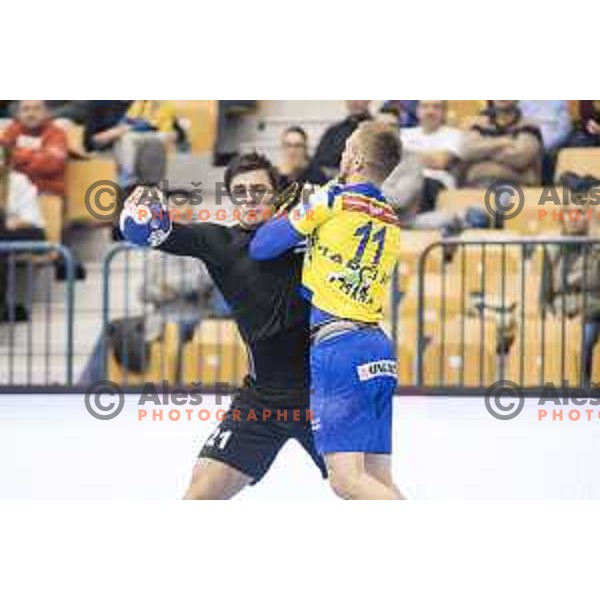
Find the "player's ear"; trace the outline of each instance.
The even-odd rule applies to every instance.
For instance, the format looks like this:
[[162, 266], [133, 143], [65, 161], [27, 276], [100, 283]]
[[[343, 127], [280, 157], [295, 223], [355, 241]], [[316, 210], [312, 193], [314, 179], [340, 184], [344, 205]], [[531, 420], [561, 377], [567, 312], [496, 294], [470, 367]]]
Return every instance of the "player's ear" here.
[[364, 153], [356, 153], [354, 160], [355, 169], [358, 171], [362, 171], [365, 169], [366, 163], [365, 157]]

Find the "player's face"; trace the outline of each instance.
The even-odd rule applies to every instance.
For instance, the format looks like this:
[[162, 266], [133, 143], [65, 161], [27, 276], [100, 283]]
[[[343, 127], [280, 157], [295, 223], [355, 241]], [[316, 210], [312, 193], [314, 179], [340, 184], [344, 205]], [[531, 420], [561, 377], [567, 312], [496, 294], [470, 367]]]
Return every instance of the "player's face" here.
[[356, 130], [352, 135], [347, 138], [344, 151], [342, 155], [340, 166], [340, 171], [339, 175], [342, 180], [347, 179], [356, 172], [358, 167], [359, 149], [359, 144], [358, 133]]
[[19, 102], [18, 113], [18, 119], [27, 129], [34, 129], [40, 127], [48, 117], [48, 113], [44, 102], [35, 100], [24, 100]]
[[420, 125], [427, 130], [435, 130], [442, 126], [444, 119], [444, 104], [442, 101], [430, 100], [419, 101], [417, 113]]
[[275, 211], [273, 203], [275, 192], [268, 173], [262, 169], [238, 174], [231, 181], [231, 193], [234, 203], [240, 214], [239, 221], [245, 228], [254, 228], [270, 218]]

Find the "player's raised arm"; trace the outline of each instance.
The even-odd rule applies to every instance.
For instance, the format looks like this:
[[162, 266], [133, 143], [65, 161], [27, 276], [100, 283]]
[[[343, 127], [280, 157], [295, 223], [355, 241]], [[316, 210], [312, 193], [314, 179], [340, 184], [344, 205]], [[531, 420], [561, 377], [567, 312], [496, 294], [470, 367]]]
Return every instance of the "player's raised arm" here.
[[339, 189], [337, 185], [332, 184], [319, 189], [304, 203], [286, 214], [278, 213], [257, 231], [250, 245], [250, 256], [256, 260], [268, 260], [276, 257], [295, 246], [306, 236], [332, 216], [336, 195]]
[[189, 224], [173, 223], [170, 216], [166, 200], [162, 191], [158, 187], [150, 188], [140, 186], [135, 189], [126, 201], [120, 217], [120, 229], [125, 240], [138, 246], [155, 248], [174, 255], [196, 257], [204, 260], [208, 259], [211, 253], [206, 240], [204, 224]]

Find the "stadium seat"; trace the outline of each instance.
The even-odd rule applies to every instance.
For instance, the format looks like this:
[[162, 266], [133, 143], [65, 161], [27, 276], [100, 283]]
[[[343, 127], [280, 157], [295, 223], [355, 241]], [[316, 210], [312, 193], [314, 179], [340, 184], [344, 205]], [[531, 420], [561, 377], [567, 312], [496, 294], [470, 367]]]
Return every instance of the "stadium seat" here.
[[444, 341], [434, 339], [425, 349], [423, 356], [423, 383], [427, 386], [447, 386], [476, 387], [487, 386], [494, 382], [496, 378], [495, 354], [490, 346], [483, 346], [480, 339], [468, 339], [463, 342], [457, 339]]
[[562, 174], [570, 171], [582, 176], [590, 175], [600, 179], [600, 148], [564, 148], [559, 153], [557, 161], [555, 180], [558, 182]]
[[46, 240], [51, 243], [60, 243], [62, 237], [63, 219], [64, 201], [62, 197], [56, 196], [42, 195], [39, 199], [41, 210], [45, 224], [45, 228]]
[[[399, 285], [401, 290], [407, 290], [413, 278], [418, 272], [419, 259], [427, 247], [442, 240], [440, 231], [430, 230], [414, 230], [402, 229], [401, 246], [398, 263], [399, 277]], [[425, 272], [440, 272], [442, 263], [443, 252], [441, 247], [429, 251], [425, 265]]]
[[464, 285], [467, 293], [478, 292], [505, 298], [505, 302], [517, 301], [520, 296], [520, 289], [521, 271], [524, 260], [524, 253], [520, 245], [507, 245], [495, 244], [487, 245], [470, 244], [458, 247], [450, 267], [450, 273], [455, 277], [459, 288]]
[[[115, 215], [118, 210], [118, 199], [116, 195], [118, 178], [116, 162], [112, 158], [99, 156], [81, 160], [72, 160], [67, 164], [66, 181], [66, 203], [65, 220], [69, 223], [82, 223], [100, 225], [105, 225], [111, 222], [108, 218], [110, 211], [102, 208], [103, 204], [110, 207], [114, 201]], [[92, 206], [96, 207], [98, 213], [107, 219], [99, 219], [86, 207], [86, 194], [89, 190]]]
[[484, 202], [486, 190], [478, 188], [465, 188], [461, 189], [446, 189], [441, 191], [438, 196], [436, 205], [436, 209], [445, 212], [453, 214], [463, 214], [469, 207], [477, 207], [485, 210], [485, 202]]
[[177, 100], [172, 102], [175, 107], [176, 114], [187, 134], [191, 146], [192, 152], [196, 153], [212, 151], [217, 137], [218, 117], [218, 101], [187, 101]]
[[580, 117], [579, 112], [579, 100], [569, 100], [568, 103], [569, 115], [573, 124], [577, 123]]
[[516, 235], [535, 235], [556, 232], [560, 227], [560, 222], [553, 218], [553, 214], [552, 209], [555, 207], [550, 202], [542, 204], [540, 202], [544, 197], [544, 188], [538, 187], [523, 187], [521, 190], [523, 194], [523, 205], [520, 211], [504, 221], [504, 232]]
[[523, 325], [518, 325], [514, 343], [507, 357], [505, 368], [505, 378], [528, 387], [537, 387], [551, 381], [556, 386], [562, 385], [563, 380], [567, 380], [570, 386], [579, 386], [582, 324], [580, 319], [565, 320], [563, 344], [563, 328], [561, 319], [550, 317], [543, 320], [538, 316], [526, 320]]
[[176, 383], [177, 363], [180, 336], [178, 323], [168, 322], [164, 328], [163, 335], [158, 339], [152, 342], [150, 348], [150, 355], [148, 367], [144, 373], [136, 373], [126, 370], [116, 359], [113, 352], [109, 352], [107, 364], [107, 371], [108, 379], [121, 385], [134, 386], [140, 386], [151, 381], [155, 383], [165, 380], [172, 384]]
[[194, 384], [213, 385], [219, 383], [225, 383], [235, 385], [240, 385], [248, 371], [248, 359], [246, 349], [234, 321], [227, 319], [211, 319], [202, 321], [198, 327], [192, 340], [185, 345], [182, 357], [182, 372], [183, 382], [187, 384]]
[[448, 124], [455, 127], [465, 128], [469, 128], [474, 120], [486, 107], [488, 101], [482, 100], [447, 100], [447, 110], [446, 119]]
[[[467, 296], [463, 297], [461, 288], [456, 277], [449, 274], [445, 276], [434, 274], [427, 274], [424, 279], [423, 311], [432, 315], [436, 315], [437, 319], [444, 318], [449, 319], [461, 313], [468, 305], [469, 300]], [[399, 312], [402, 319], [416, 319], [419, 306], [419, 298], [418, 279], [414, 278], [409, 289], [401, 302]]]
[[415, 370], [414, 372], [415, 363], [416, 349], [414, 344], [410, 345], [400, 340], [396, 347], [397, 361], [397, 365], [398, 385], [405, 386], [411, 386], [416, 384]]

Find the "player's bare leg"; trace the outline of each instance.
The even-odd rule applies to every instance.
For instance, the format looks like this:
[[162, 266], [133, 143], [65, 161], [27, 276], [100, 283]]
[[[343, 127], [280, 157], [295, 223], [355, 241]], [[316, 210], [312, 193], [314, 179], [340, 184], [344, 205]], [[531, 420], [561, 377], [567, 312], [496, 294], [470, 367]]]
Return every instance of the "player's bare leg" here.
[[245, 488], [252, 481], [251, 477], [232, 467], [222, 462], [208, 458], [200, 458], [197, 462], [192, 473], [192, 480], [183, 498], [186, 500], [223, 500], [230, 499]]
[[331, 453], [325, 455], [325, 461], [327, 466], [330, 484], [334, 492], [343, 499], [372, 500], [399, 500], [404, 498], [395, 487], [386, 485], [368, 472], [365, 465], [365, 455], [361, 453]]
[[407, 499], [406, 498], [395, 484], [392, 473], [392, 457], [388, 454], [372, 454], [368, 453], [364, 455], [364, 462], [367, 473], [388, 487], [394, 489], [401, 499]]

